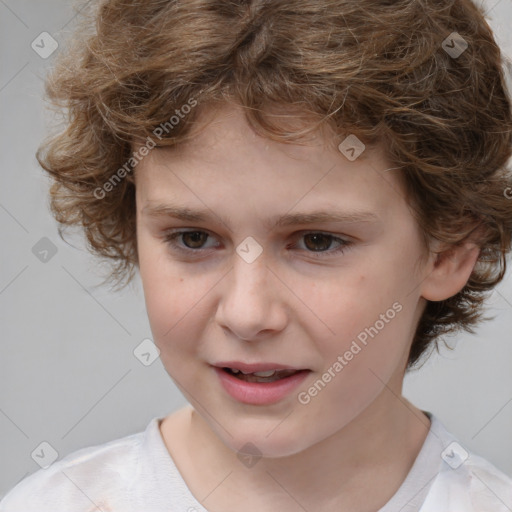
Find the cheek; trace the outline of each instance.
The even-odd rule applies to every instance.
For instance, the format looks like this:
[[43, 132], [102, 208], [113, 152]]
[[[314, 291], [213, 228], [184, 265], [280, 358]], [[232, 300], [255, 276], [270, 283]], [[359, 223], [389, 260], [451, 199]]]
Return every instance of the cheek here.
[[169, 375], [178, 383], [184, 383], [188, 389], [193, 381], [199, 382], [199, 376], [195, 376], [197, 368], [194, 362], [197, 357], [198, 345], [195, 340], [201, 339], [198, 331], [197, 310], [200, 305], [199, 299], [191, 290], [187, 279], [179, 276], [162, 278], [156, 270], [152, 269], [146, 273], [144, 285], [144, 289], [147, 313], [154, 343], [159, 349], [161, 362]]
[[358, 273], [351, 270], [339, 275], [337, 279], [314, 284], [307, 295], [310, 306], [326, 324], [330, 331], [329, 344], [334, 339], [338, 339], [341, 347], [378, 320], [380, 315], [390, 309], [397, 298], [398, 293], [387, 283], [380, 283], [375, 275]]
[[410, 343], [415, 320], [415, 296], [407, 288], [406, 284], [388, 273], [384, 272], [361, 273], [355, 277], [341, 278], [338, 284], [326, 283], [322, 286], [317, 283], [309, 297], [322, 319], [329, 328], [331, 335], [317, 338], [319, 347], [324, 356], [324, 364], [329, 367], [341, 356], [347, 361], [346, 368], [363, 367], [367, 373], [369, 368], [383, 368], [399, 361]]
[[171, 279], [168, 275], [164, 280], [157, 272], [151, 270], [155, 275], [146, 275], [143, 282], [147, 313], [155, 343], [160, 346], [178, 342], [186, 335], [190, 336], [193, 327], [190, 322], [194, 309], [200, 307], [198, 303], [200, 299], [198, 288], [192, 289], [182, 277], [177, 276]]
[[[314, 407], [328, 414], [334, 406], [339, 410], [336, 421], [349, 422], [371, 404], [374, 400], [399, 371], [407, 355], [414, 309], [397, 302], [382, 302], [387, 307], [381, 307], [380, 301], [376, 300], [360, 308], [348, 309], [348, 302], [346, 312], [340, 312], [337, 323], [334, 327], [336, 334], [324, 340], [318, 348], [322, 353], [323, 367], [318, 371], [315, 381], [308, 383], [308, 387], [301, 390], [300, 403], [310, 400]], [[384, 316], [385, 321], [380, 318], [381, 311]]]
[[207, 297], [208, 292], [216, 283], [215, 277], [196, 272], [189, 275], [182, 265], [172, 264], [167, 254], [157, 242], [151, 241], [145, 245], [141, 243], [142, 247], [139, 258], [139, 267], [144, 292], [147, 314], [155, 345], [159, 348], [162, 361], [167, 369], [173, 368], [173, 372], [179, 372], [183, 368], [183, 364], [176, 365], [177, 361], [190, 360], [190, 356], [194, 356], [200, 348], [197, 340], [201, 339], [201, 331], [204, 327], [206, 319]]
[[155, 343], [159, 346], [165, 340], [175, 335], [178, 320], [186, 316], [187, 312], [192, 309], [194, 302], [193, 291], [187, 285], [186, 281], [175, 266], [170, 265], [161, 242], [155, 240], [148, 236], [141, 235], [139, 242], [139, 269], [143, 287], [147, 312]]

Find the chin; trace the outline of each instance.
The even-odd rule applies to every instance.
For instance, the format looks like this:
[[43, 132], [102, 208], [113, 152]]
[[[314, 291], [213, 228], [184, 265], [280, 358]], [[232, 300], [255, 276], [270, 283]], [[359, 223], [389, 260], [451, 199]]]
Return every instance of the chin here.
[[289, 426], [286, 430], [276, 426], [275, 421], [270, 428], [258, 428], [254, 426], [245, 425], [240, 427], [232, 426], [229, 431], [230, 435], [223, 431], [214, 430], [216, 434], [227, 447], [241, 456], [246, 455], [269, 458], [280, 458], [294, 455], [303, 451], [313, 445], [317, 441], [308, 439], [300, 433], [300, 429]]

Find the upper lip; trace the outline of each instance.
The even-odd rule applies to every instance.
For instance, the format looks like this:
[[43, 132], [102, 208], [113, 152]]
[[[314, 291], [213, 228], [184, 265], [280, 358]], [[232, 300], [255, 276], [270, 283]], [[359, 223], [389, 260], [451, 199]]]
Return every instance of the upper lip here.
[[245, 363], [238, 361], [227, 361], [223, 362], [219, 362], [212, 365], [221, 368], [228, 368], [241, 370], [248, 373], [252, 373], [256, 372], [274, 370], [297, 370], [297, 371], [305, 369], [277, 363], [271, 362], [249, 363]]

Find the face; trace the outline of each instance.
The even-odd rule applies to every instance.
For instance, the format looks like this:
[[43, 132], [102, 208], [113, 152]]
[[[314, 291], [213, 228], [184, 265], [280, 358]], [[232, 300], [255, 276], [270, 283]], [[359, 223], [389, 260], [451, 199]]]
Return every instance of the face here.
[[[419, 230], [406, 203], [398, 178], [382, 151], [366, 149], [354, 162], [347, 159], [330, 137], [318, 135], [306, 146], [282, 144], [258, 136], [247, 126], [240, 108], [226, 107], [187, 145], [178, 150], [156, 149], [137, 165], [136, 174], [137, 232], [140, 271], [151, 329], [164, 366], [181, 391], [225, 445], [237, 451], [250, 441], [267, 457], [296, 454], [334, 434], [372, 408], [387, 385], [400, 394], [402, 378], [413, 333], [424, 302], [421, 296], [422, 266], [418, 264], [424, 254]], [[281, 369], [262, 383], [255, 375], [239, 378], [241, 374], [220, 369], [225, 365], [250, 372]]]

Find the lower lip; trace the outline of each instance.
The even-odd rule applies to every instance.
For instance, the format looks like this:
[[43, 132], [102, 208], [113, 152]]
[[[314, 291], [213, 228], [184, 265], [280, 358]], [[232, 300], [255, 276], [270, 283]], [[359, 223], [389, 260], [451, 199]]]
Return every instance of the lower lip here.
[[247, 382], [239, 379], [218, 367], [213, 367], [217, 374], [223, 387], [230, 396], [243, 403], [254, 405], [267, 405], [275, 403], [283, 399], [288, 395], [303, 382], [310, 372], [309, 370], [301, 371], [291, 376], [276, 381], [263, 383]]

